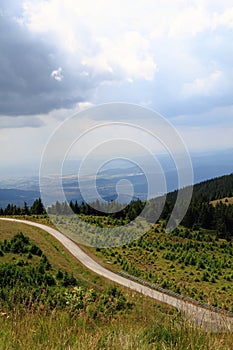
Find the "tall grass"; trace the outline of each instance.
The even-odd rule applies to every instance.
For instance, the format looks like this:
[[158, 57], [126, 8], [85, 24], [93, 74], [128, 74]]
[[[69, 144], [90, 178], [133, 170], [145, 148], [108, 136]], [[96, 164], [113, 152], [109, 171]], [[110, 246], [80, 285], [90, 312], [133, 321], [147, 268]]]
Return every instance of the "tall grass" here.
[[166, 308], [152, 307], [151, 301], [145, 301], [140, 305], [137, 300], [133, 311], [127, 315], [120, 315], [116, 317], [95, 321], [85, 314], [73, 316], [65, 310], [55, 310], [48, 312], [39, 309], [35, 312], [15, 310], [15, 313], [0, 315], [0, 349], [3, 350], [56, 350], [74, 350], [107, 349], [116, 350], [120, 349], [145, 350], [155, 349], [174, 350], [204, 350], [233, 349], [232, 334], [228, 333], [220, 334], [211, 334], [193, 326], [183, 320], [175, 312], [166, 313]]

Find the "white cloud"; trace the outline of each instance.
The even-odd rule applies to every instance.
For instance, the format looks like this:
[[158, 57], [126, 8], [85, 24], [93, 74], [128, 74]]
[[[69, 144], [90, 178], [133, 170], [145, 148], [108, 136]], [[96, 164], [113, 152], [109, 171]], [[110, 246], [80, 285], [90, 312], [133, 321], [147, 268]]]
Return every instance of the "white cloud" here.
[[51, 77], [55, 79], [55, 80], [60, 82], [61, 81], [62, 81], [64, 77], [62, 73], [62, 69], [60, 66], [57, 70], [53, 70], [51, 74]]
[[175, 17], [173, 22], [170, 27], [169, 34], [168, 34], [170, 37], [189, 36], [189, 35], [194, 36], [198, 33], [202, 31], [209, 26], [210, 19], [210, 15], [200, 6], [190, 6], [182, 11]]
[[[72, 62], [81, 61], [85, 68], [81, 74], [90, 75], [89, 70], [96, 74], [101, 71], [110, 74], [111, 79], [152, 79], [156, 70], [156, 63], [151, 48], [151, 44], [147, 34], [148, 30], [143, 34], [137, 30], [133, 30], [132, 27], [136, 26], [133, 9], [131, 2], [129, 1], [119, 3], [115, 2], [99, 1], [98, 3], [91, 1], [82, 2], [78, 1], [68, 1], [65, 3], [59, 0], [52, 0], [47, 2], [27, 2], [25, 5], [24, 20], [30, 30], [36, 33], [46, 33], [55, 37], [57, 44], [65, 50], [69, 55], [73, 56]], [[136, 12], [136, 17], [141, 16], [140, 12]], [[139, 9], [143, 4], [139, 1]], [[120, 73], [120, 77], [116, 76]]]
[[219, 14], [218, 13], [214, 13], [212, 24], [212, 26], [215, 30], [218, 26], [224, 26], [232, 29], [233, 27], [233, 6], [231, 7], [226, 9], [223, 13]]
[[199, 78], [193, 79], [195, 80], [190, 83], [188, 83], [184, 84], [183, 90], [182, 92], [184, 96], [193, 96], [198, 95], [203, 96], [210, 96], [215, 94], [219, 92], [218, 88], [221, 82], [224, 78], [223, 76], [223, 72], [219, 71], [214, 71], [216, 72], [212, 72], [209, 76], [203, 78]]
[[[199, 56], [203, 53], [192, 52], [192, 42], [199, 34], [209, 31], [209, 35], [218, 37], [216, 31], [220, 28], [231, 28], [233, 21], [232, 17], [233, 9], [231, 1], [222, 0], [221, 4], [215, 0], [194, 0], [190, 1], [182, 0], [173, 1], [169, 0], [138, 0], [133, 2], [129, 0], [112, 1], [102, 0], [98, 1], [88, 0], [84, 2], [80, 0], [53, 0], [45, 1], [41, 0], [36, 2], [29, 1], [25, 2], [24, 22], [33, 33], [42, 33], [55, 40], [58, 46], [63, 49], [71, 66], [76, 70], [76, 65], [80, 62], [83, 66], [80, 76], [92, 79], [98, 78], [100, 87], [104, 84], [110, 85], [120, 81], [134, 83], [136, 79], [151, 80], [155, 79], [159, 70], [163, 70], [163, 80], [166, 81], [166, 69], [172, 81], [171, 73], [172, 69], [175, 75], [179, 75], [180, 85], [197, 77], [208, 75]], [[167, 84], [167, 90], [174, 88], [171, 84]], [[204, 46], [202, 51], [206, 52]], [[209, 51], [209, 56], [213, 53]]]
[[89, 108], [94, 107], [94, 104], [88, 101], [84, 101], [86, 102], [82, 102], [78, 103], [78, 104], [77, 106], [79, 111], [82, 111]]
[[152, 80], [157, 69], [157, 66], [154, 60], [153, 54], [151, 53], [149, 40], [144, 37], [139, 33], [135, 31], [128, 31], [119, 38], [115, 39], [106, 38], [102, 37], [97, 39], [100, 47], [100, 52], [94, 57], [85, 57], [85, 63], [91, 67], [95, 67], [97, 69], [102, 69], [107, 71], [119, 78], [128, 80], [139, 79]]
[[183, 8], [180, 13], [176, 15], [170, 25], [169, 36], [172, 37], [178, 38], [179, 36], [184, 37], [194, 36], [203, 31], [208, 29], [213, 31], [222, 26], [228, 28], [233, 28], [233, 6], [228, 7], [221, 10], [217, 10], [214, 2], [208, 9], [207, 5], [208, 1], [204, 0], [203, 1], [197, 0], [190, 5], [187, 1], [188, 6]]

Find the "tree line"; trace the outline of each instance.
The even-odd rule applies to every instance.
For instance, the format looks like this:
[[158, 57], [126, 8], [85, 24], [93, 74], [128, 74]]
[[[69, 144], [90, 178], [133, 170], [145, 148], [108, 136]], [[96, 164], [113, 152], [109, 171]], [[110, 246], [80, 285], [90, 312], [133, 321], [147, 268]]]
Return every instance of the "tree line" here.
[[[217, 236], [221, 238], [231, 239], [233, 236], [233, 205], [226, 203], [219, 202], [214, 207], [210, 202], [211, 200], [224, 198], [233, 196], [233, 174], [213, 179], [194, 185], [192, 199], [185, 216], [182, 221], [182, 225], [188, 228], [198, 229], [201, 228], [216, 230]], [[120, 219], [128, 221], [132, 220], [141, 214], [147, 202], [138, 199], [132, 201], [127, 205], [122, 204], [114, 201], [104, 203], [97, 201], [90, 203], [82, 202], [80, 205], [77, 201], [70, 201], [70, 204], [57, 202], [48, 208], [48, 214], [60, 215], [81, 214], [89, 216], [109, 216], [115, 219]], [[156, 198], [149, 201], [149, 208], [145, 214], [150, 222], [150, 212], [152, 213], [151, 218], [156, 210], [160, 211], [163, 200], [164, 199], [164, 204], [160, 219], [167, 221], [172, 213], [178, 192], [177, 190], [167, 194], [166, 198]], [[0, 208], [0, 215], [45, 215], [46, 211], [40, 198], [35, 200], [30, 208], [25, 201], [23, 208], [9, 203], [5, 209]], [[180, 207], [177, 208], [177, 218], [179, 215], [179, 210], [182, 210], [183, 203], [180, 203]], [[180, 190], [184, 192], [187, 188]]]
[[233, 238], [233, 205], [227, 205], [222, 202], [221, 201], [214, 206], [207, 202], [193, 201], [190, 205], [186, 214], [182, 222], [185, 227], [190, 228], [196, 229], [203, 228], [208, 229], [215, 230], [218, 238], [222, 238], [229, 239]]
[[0, 208], [0, 215], [4, 216], [27, 215], [46, 215], [47, 213], [50, 215], [62, 215], [81, 214], [89, 216], [109, 216], [115, 219], [132, 220], [139, 215], [145, 206], [145, 202], [143, 202], [139, 199], [131, 201], [128, 205], [123, 204], [113, 201], [103, 203], [98, 201], [87, 203], [83, 201], [79, 205], [77, 201], [70, 201], [70, 203], [56, 201], [56, 203], [49, 206], [46, 213], [45, 208], [40, 198], [37, 198], [34, 202], [30, 208], [25, 201], [23, 207], [17, 206], [13, 204], [8, 204], [6, 209]]
[[87, 203], [83, 201], [81, 204], [78, 204], [77, 200], [73, 202], [72, 200], [68, 205], [66, 202], [61, 203], [57, 201], [55, 204], [51, 205], [48, 209], [48, 214], [59, 215], [81, 214], [91, 216], [109, 216], [115, 219], [131, 220], [138, 216], [142, 211], [145, 205], [145, 202], [143, 202], [139, 199], [131, 201], [128, 205], [119, 203], [115, 201], [105, 202], [104, 203], [97, 200], [95, 202]]
[[30, 208], [26, 202], [24, 202], [24, 207], [17, 206], [13, 204], [8, 204], [6, 208], [5, 209], [1, 208], [0, 209], [0, 215], [10, 216], [19, 215], [46, 215], [46, 211], [44, 206], [41, 200], [41, 198], [37, 198], [33, 203], [31, 207]]
[[[198, 184], [194, 185], [192, 199], [185, 216], [183, 219], [181, 224], [186, 227], [196, 229], [202, 228], [214, 230], [216, 231], [217, 237], [222, 238], [229, 239], [233, 238], [233, 205], [229, 204], [227, 200], [224, 203], [220, 199], [227, 197], [233, 197], [233, 174], [223, 176], [202, 182]], [[161, 217], [166, 220], [168, 220], [173, 209], [177, 197], [178, 191], [174, 191], [167, 195], [166, 202]], [[219, 199], [220, 201], [214, 206], [210, 201]]]
[[[208, 201], [204, 201], [202, 192], [199, 199], [198, 196], [194, 196], [181, 223], [184, 227], [188, 228], [197, 229], [201, 228], [215, 230], [217, 237], [221, 238], [230, 239], [233, 237], [233, 205], [220, 201], [214, 206]], [[72, 214], [92, 216], [109, 216], [114, 219], [120, 219], [128, 221], [132, 220], [142, 213], [146, 203], [138, 199], [132, 201], [126, 206], [116, 202], [102, 203], [98, 201], [91, 203], [87, 203], [83, 202], [79, 205], [77, 201], [71, 201], [68, 205], [67, 201], [62, 203], [57, 202], [48, 208], [48, 215], [70, 215]], [[0, 208], [0, 215], [4, 215], [8, 216], [13, 215], [46, 215], [46, 211], [40, 198], [35, 200], [30, 208], [25, 201], [24, 207], [18, 207], [10, 203], [5, 209]], [[173, 202], [167, 199], [164, 206], [160, 219], [167, 221], [169, 219], [174, 206]], [[152, 211], [156, 209], [156, 200], [153, 200], [150, 205]], [[159, 205], [161, 203], [158, 199]]]

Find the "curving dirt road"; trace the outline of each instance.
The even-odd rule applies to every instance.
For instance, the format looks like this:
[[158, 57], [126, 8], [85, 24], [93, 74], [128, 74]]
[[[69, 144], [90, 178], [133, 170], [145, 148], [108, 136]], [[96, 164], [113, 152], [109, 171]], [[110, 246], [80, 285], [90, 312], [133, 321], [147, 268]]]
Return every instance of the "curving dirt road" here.
[[195, 305], [189, 302], [176, 298], [142, 285], [136, 282], [129, 280], [110, 271], [99, 264], [81, 249], [80, 249], [78, 245], [59, 231], [48, 226], [30, 221], [6, 218], [0, 218], [2, 220], [17, 222], [37, 227], [47, 232], [57, 239], [62, 245], [68, 249], [70, 253], [89, 269], [98, 274], [116, 283], [162, 302], [177, 308], [187, 318], [199, 326], [201, 326], [208, 330], [217, 331], [226, 331], [228, 330], [233, 331], [233, 317], [227, 316], [204, 308], [198, 305]]

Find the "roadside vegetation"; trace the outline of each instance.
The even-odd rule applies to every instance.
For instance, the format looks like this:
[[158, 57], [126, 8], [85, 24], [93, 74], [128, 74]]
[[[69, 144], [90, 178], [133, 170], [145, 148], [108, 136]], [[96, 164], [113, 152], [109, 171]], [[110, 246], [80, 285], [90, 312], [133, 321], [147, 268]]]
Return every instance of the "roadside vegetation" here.
[[181, 227], [174, 230], [171, 234], [165, 233], [164, 229], [162, 224], [158, 224], [150, 231], [142, 237], [131, 243], [121, 247], [111, 248], [92, 248], [91, 251], [110, 268], [116, 271], [124, 271], [129, 274], [180, 294], [228, 311], [233, 311], [233, 242], [222, 239], [217, 239], [215, 232], [202, 229], [198, 230], [193, 230]]
[[1, 255], [0, 260], [1, 282], [0, 315], [0, 349], [7, 349], [99, 349], [216, 349], [230, 349], [231, 343], [231, 334], [213, 334], [195, 327], [181, 317], [176, 310], [115, 285], [104, 279], [93, 274], [82, 266], [55, 240], [42, 230], [22, 224], [9, 222], [0, 222], [0, 239]]

